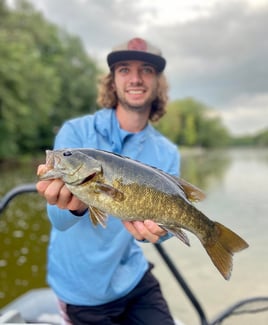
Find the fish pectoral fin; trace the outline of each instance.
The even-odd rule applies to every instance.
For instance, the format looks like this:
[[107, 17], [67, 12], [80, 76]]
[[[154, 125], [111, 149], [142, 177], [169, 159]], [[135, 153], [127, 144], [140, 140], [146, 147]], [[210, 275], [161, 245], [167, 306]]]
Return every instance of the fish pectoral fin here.
[[192, 184], [188, 182], [183, 179], [179, 178], [178, 180], [177, 178], [180, 187], [182, 188], [188, 200], [192, 202], [196, 202], [204, 200], [206, 196], [204, 192], [200, 189]]
[[124, 198], [124, 193], [123, 193], [115, 188], [107, 184], [101, 183], [96, 183], [96, 186], [97, 190], [111, 197], [115, 200], [119, 202], [123, 201], [125, 197]]
[[190, 246], [190, 241], [187, 235], [181, 228], [177, 227], [167, 227], [160, 225], [160, 227], [171, 233], [171, 234], [175, 236], [179, 239], [185, 244], [188, 246]]
[[97, 226], [99, 223], [103, 228], [107, 228], [106, 227], [107, 214], [99, 209], [92, 206], [89, 206], [90, 218], [94, 226]]

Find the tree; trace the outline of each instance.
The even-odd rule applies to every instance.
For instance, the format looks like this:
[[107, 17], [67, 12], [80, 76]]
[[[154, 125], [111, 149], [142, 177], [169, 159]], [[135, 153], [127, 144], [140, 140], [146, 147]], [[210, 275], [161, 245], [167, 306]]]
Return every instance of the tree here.
[[268, 145], [268, 129], [264, 129], [266, 130], [261, 131], [256, 135], [253, 137], [254, 141], [254, 143], [258, 146], [267, 147]]
[[229, 134], [226, 128], [222, 124], [219, 117], [215, 116], [214, 112], [203, 104], [191, 98], [187, 98], [182, 100], [177, 100], [169, 103], [167, 110], [168, 112], [160, 121], [156, 126], [159, 130], [173, 141], [179, 145], [188, 146], [215, 147], [224, 146], [229, 143]]
[[79, 115], [87, 114], [96, 110], [97, 77], [99, 73], [98, 69], [94, 61], [89, 59], [89, 58], [85, 51], [81, 42], [77, 37], [73, 37], [63, 32], [61, 34], [62, 48], [62, 53], [55, 67], [58, 75], [61, 76], [61, 88], [60, 95], [58, 98], [51, 116], [51, 122], [56, 128], [66, 119]]
[[8, 8], [3, 0], [1, 0], [0, 5], [0, 130], [0, 159], [6, 158], [26, 152], [32, 152], [52, 146], [54, 131], [65, 119], [95, 110], [96, 89], [98, 70], [94, 61], [87, 54], [81, 42], [77, 37], [71, 36], [54, 25], [46, 21], [40, 13], [36, 12], [30, 4], [22, 0], [16, 0], [14, 9]]
[[59, 87], [59, 80], [53, 68], [47, 66], [42, 63], [33, 38], [30, 34], [19, 28], [3, 28], [1, 25], [0, 34], [0, 117], [1, 121], [0, 138], [0, 156], [5, 157], [12, 156], [20, 152], [21, 146], [25, 147], [29, 147], [32, 142], [36, 140], [35, 136], [37, 132], [40, 122], [48, 115], [53, 102], [58, 95]]

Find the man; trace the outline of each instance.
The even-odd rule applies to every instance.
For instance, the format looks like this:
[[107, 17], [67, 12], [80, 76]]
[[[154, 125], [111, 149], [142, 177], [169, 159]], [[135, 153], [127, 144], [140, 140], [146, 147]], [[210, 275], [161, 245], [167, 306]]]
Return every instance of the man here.
[[[144, 222], [122, 222], [110, 215], [106, 230], [100, 226], [94, 227], [89, 220], [87, 206], [70, 193], [61, 180], [56, 179], [51, 181], [41, 181], [37, 183], [37, 189], [48, 201], [48, 215], [52, 225], [51, 238], [48, 253], [48, 282], [58, 297], [62, 308], [65, 312], [66, 323], [79, 324], [141, 324], [168, 325], [174, 323], [157, 281], [150, 271], [151, 267], [136, 240], [154, 242], [163, 241], [171, 236], [149, 219]], [[121, 154], [159, 168], [173, 175], [178, 175], [179, 165], [179, 154], [176, 146], [154, 129], [149, 121], [156, 121], [164, 114], [167, 100], [167, 84], [163, 72], [166, 62], [158, 49], [143, 39], [135, 38], [114, 49], [107, 57], [110, 72], [103, 80], [99, 90], [98, 104], [103, 107], [93, 115], [84, 116], [65, 122], [56, 137], [54, 149], [88, 147], [105, 150]], [[45, 166], [41, 165], [39, 171]]]

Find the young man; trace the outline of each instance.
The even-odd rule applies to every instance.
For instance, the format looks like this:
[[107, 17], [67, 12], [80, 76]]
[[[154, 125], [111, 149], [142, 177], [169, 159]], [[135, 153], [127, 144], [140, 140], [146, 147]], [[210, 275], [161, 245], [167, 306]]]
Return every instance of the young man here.
[[[37, 189], [48, 201], [48, 215], [52, 225], [51, 238], [48, 253], [48, 282], [58, 297], [62, 308], [66, 312], [64, 321], [74, 324], [139, 324], [170, 325], [174, 323], [157, 281], [151, 273], [151, 267], [136, 240], [153, 242], [162, 241], [171, 236], [149, 219], [144, 222], [122, 222], [110, 215], [106, 229], [93, 226], [89, 220], [87, 206], [70, 193], [61, 180], [56, 179], [51, 181], [41, 181], [37, 183]], [[148, 121], [158, 121], [164, 113], [167, 100], [167, 84], [163, 72], [166, 62], [160, 51], [148, 42], [139, 38], [135, 38], [115, 48], [107, 57], [110, 72], [103, 80], [99, 90], [98, 104], [103, 108], [92, 115], [81, 117], [65, 122], [55, 139], [54, 149], [88, 147], [105, 150], [121, 154], [159, 168], [173, 175], [179, 175], [179, 155], [177, 147], [155, 130]], [[44, 167], [40, 164], [39, 170]]]

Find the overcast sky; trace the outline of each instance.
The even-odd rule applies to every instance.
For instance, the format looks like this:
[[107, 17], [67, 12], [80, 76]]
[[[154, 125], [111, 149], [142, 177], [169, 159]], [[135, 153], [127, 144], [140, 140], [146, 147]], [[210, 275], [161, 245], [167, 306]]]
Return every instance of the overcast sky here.
[[163, 54], [167, 60], [166, 74], [170, 85], [170, 100], [192, 97], [217, 110], [221, 115], [225, 124], [234, 134], [249, 133], [268, 127], [268, 0], [151, 0], [31, 0], [34, 6], [42, 11], [46, 18], [81, 38], [90, 56], [94, 57], [101, 65], [105, 64], [106, 55], [112, 47], [136, 36], [144, 38], [161, 48]]

